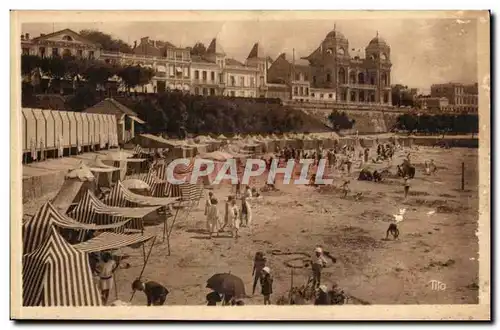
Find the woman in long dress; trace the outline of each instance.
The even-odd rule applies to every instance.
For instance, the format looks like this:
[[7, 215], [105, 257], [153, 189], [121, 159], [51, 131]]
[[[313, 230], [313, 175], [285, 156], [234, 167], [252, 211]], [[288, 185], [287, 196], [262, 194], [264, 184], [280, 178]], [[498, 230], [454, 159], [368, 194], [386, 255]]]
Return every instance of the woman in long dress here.
[[242, 198], [242, 203], [241, 220], [242, 226], [245, 227], [250, 226], [252, 221], [252, 211], [250, 203], [250, 199], [252, 198], [252, 194], [250, 186], [247, 186], [244, 194]]
[[207, 215], [207, 225], [209, 233], [209, 238], [212, 238], [213, 232], [214, 234], [215, 232], [218, 237], [219, 218], [219, 214], [217, 206], [218, 202], [217, 199], [213, 198], [210, 202], [210, 205], [208, 206]]
[[238, 208], [236, 204], [236, 200], [232, 198], [231, 203], [229, 210], [230, 223], [232, 235], [236, 240], [239, 237], [238, 232], [239, 232], [240, 222], [239, 212]]

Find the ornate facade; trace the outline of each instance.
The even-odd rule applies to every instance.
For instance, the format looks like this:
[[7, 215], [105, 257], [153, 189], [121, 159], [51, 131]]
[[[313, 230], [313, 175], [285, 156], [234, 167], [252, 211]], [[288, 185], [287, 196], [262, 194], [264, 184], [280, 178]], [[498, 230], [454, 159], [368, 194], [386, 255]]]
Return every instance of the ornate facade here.
[[373, 103], [391, 105], [391, 74], [390, 47], [387, 42], [378, 36], [372, 39], [366, 47], [364, 56], [358, 54], [351, 56], [349, 49], [349, 41], [343, 34], [333, 29], [326, 37], [315, 51], [302, 59], [308, 61], [308, 65], [297, 65], [287, 60], [285, 54], [280, 55], [269, 69], [268, 76], [269, 83], [287, 84], [290, 88], [289, 100], [314, 101], [344, 103]]

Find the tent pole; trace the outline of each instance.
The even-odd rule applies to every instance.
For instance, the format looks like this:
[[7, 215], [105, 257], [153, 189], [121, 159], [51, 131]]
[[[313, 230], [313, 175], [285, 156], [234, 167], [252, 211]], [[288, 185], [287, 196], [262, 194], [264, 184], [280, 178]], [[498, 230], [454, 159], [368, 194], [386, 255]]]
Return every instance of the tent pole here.
[[181, 206], [181, 202], [179, 202], [178, 207], [176, 211], [176, 213], [173, 220], [172, 225], [169, 230], [167, 236], [170, 237], [170, 235], [173, 229], [173, 227], [175, 224], [177, 216], [178, 216], [179, 210]]
[[[155, 242], [156, 238], [156, 236], [154, 236], [152, 242], [152, 243], [147, 256], [144, 260], [144, 264], [140, 274], [138, 278], [140, 280], [144, 272], [145, 268], [147, 264]], [[135, 294], [135, 291], [137, 290], [134, 290], [130, 299], [129, 302], [131, 302]], [[145, 245], [145, 243], [144, 242], [143, 245], [143, 249]]]

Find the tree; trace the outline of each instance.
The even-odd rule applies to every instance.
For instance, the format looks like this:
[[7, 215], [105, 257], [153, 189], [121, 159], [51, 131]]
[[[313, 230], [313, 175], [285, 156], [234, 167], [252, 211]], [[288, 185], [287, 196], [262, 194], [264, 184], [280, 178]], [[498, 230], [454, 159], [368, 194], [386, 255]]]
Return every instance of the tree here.
[[129, 53], [133, 52], [131, 47], [127, 43], [120, 39], [114, 39], [111, 35], [101, 32], [97, 30], [81, 30], [80, 35], [87, 39], [96, 43], [100, 44], [104, 50], [116, 52]]
[[206, 51], [206, 48], [204, 44], [200, 42], [197, 42], [190, 50], [191, 55], [196, 55], [201, 56], [205, 55]]
[[127, 66], [120, 69], [116, 74], [122, 79], [123, 83], [127, 89], [127, 92], [131, 88], [142, 85], [148, 84], [154, 76], [154, 71], [150, 68], [146, 68], [138, 66]]
[[21, 58], [21, 72], [23, 76], [31, 76], [31, 75], [35, 69], [40, 67], [40, 59], [38, 56], [32, 55], [22, 55]]

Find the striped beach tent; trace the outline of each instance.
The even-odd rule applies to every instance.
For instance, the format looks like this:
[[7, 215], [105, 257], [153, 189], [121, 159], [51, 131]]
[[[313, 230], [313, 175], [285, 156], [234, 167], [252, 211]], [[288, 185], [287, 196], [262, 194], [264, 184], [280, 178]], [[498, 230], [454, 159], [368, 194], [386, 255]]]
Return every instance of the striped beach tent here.
[[23, 254], [27, 254], [32, 252], [45, 242], [50, 233], [52, 226], [60, 229], [79, 230], [102, 230], [118, 228], [124, 225], [127, 222], [118, 222], [113, 224], [105, 225], [85, 224], [72, 219], [61, 213], [49, 202], [45, 203], [31, 219], [23, 223]]
[[168, 206], [175, 203], [179, 200], [178, 198], [162, 197], [152, 197], [136, 194], [124, 187], [120, 180], [118, 181], [110, 192], [108, 196], [104, 199], [104, 203], [110, 206], [131, 207], [154, 206]]
[[[111, 231], [118, 233], [124, 233], [126, 228], [139, 230], [143, 230], [143, 223], [142, 219], [147, 215], [157, 210], [160, 206], [131, 208], [125, 207], [115, 207], [106, 205], [101, 201], [88, 189], [78, 204], [68, 215], [81, 223], [101, 225], [107, 225], [119, 222], [124, 223], [124, 226], [117, 228]], [[82, 232], [79, 238], [85, 237], [86, 232]]]
[[22, 273], [23, 287], [23, 306], [66, 306], [70, 307], [91, 306], [98, 306], [102, 305], [100, 294], [93, 280], [87, 253], [78, 250], [73, 247], [60, 235], [55, 227], [51, 226], [47, 236], [41, 245], [35, 250], [23, 256], [23, 269]]

